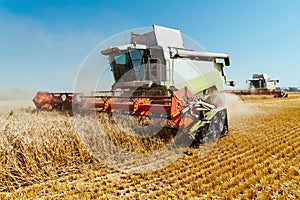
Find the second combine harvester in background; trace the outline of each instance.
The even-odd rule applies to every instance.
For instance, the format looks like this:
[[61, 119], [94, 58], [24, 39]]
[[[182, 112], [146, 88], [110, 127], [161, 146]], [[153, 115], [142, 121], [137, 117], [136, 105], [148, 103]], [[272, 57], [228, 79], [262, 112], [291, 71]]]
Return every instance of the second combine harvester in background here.
[[198, 141], [202, 142], [211, 137], [215, 137], [228, 132], [227, 109], [221, 96], [224, 82], [233, 85], [233, 82], [226, 82], [223, 68], [230, 65], [229, 57], [227, 54], [196, 51], [184, 48], [183, 38], [179, 30], [153, 25], [153, 31], [143, 34], [131, 33], [131, 43], [126, 45], [117, 46], [101, 50], [101, 55], [107, 55], [109, 60], [115, 83], [112, 85], [112, 89], [108, 91], [91, 91], [91, 95], [85, 95], [78, 93], [60, 93], [38, 92], [33, 101], [38, 109], [53, 109], [66, 110], [75, 109], [110, 113], [134, 115], [140, 122], [147, 121], [152, 118], [166, 118], [172, 121], [177, 127], [185, 132], [192, 134]]
[[277, 97], [288, 97], [288, 93], [285, 91], [279, 88], [277, 88], [277, 83], [280, 81], [277, 79], [270, 79], [266, 73], [261, 73], [263, 74], [253, 74], [252, 79], [247, 80], [246, 83], [248, 83], [249, 87], [247, 90], [228, 90], [225, 92], [239, 95], [267, 95]]

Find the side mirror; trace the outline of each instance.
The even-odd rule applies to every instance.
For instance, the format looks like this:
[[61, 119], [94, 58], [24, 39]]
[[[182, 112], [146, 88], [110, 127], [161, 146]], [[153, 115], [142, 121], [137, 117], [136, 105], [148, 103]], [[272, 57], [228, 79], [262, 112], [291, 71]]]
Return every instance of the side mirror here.
[[234, 87], [236, 85], [235, 81], [227, 81], [225, 84], [228, 86]]
[[228, 57], [224, 59], [225, 65], [228, 66], [230, 65], [230, 61], [229, 57]]

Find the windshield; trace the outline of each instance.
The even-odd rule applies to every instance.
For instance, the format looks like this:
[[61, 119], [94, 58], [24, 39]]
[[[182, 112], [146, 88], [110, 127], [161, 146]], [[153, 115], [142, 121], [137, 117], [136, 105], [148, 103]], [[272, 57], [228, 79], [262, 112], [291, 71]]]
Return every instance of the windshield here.
[[120, 82], [127, 81], [140, 81], [145, 79], [144, 73], [145, 63], [147, 63], [147, 59], [146, 50], [130, 50], [130, 51], [123, 54], [111, 56], [112, 61], [111, 64], [112, 69], [114, 74], [115, 81], [122, 81]]

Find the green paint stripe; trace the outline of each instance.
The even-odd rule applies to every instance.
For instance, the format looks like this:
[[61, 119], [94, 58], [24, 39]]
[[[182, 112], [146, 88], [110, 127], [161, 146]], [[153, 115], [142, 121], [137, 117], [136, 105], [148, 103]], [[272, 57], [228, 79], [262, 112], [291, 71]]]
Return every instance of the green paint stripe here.
[[223, 90], [223, 86], [222, 83], [224, 80], [220, 74], [217, 70], [213, 70], [215, 71], [209, 73], [202, 76], [197, 77], [182, 83], [178, 84], [176, 84], [176, 88], [180, 89], [185, 87], [186, 85], [190, 90], [190, 91], [194, 94], [209, 88], [215, 85], [216, 86], [218, 91], [219, 91]]

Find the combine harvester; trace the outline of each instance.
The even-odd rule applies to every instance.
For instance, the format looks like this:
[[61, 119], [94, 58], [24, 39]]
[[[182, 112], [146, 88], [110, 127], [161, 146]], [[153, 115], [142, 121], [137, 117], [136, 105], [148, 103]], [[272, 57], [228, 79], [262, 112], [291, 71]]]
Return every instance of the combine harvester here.
[[217, 137], [228, 132], [227, 109], [222, 98], [223, 87], [224, 83], [233, 86], [233, 81], [226, 82], [223, 68], [230, 65], [229, 56], [222, 53], [200, 52], [184, 48], [182, 36], [179, 30], [153, 25], [153, 31], [143, 34], [131, 33], [131, 44], [113, 47], [101, 50], [100, 54], [108, 56], [115, 83], [110, 91], [92, 91], [90, 95], [84, 95], [81, 93], [60, 93], [38, 92], [33, 100], [37, 109], [54, 110], [67, 110], [104, 112], [111, 114], [123, 114], [136, 116], [138, 120], [143, 126], [147, 125], [147, 121], [152, 118], [166, 118], [172, 121], [175, 126], [185, 132], [193, 134], [194, 138], [200, 142], [204, 142], [209, 138]]
[[276, 86], [279, 81], [278, 79], [270, 79], [266, 73], [262, 73], [264, 74], [253, 74], [252, 79], [245, 81], [249, 84], [249, 88], [246, 90], [226, 90], [227, 94], [228, 93], [239, 95], [270, 95], [276, 97], [288, 97], [288, 93], [283, 90], [277, 88]]

